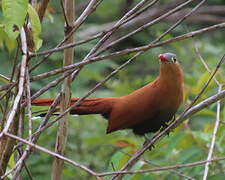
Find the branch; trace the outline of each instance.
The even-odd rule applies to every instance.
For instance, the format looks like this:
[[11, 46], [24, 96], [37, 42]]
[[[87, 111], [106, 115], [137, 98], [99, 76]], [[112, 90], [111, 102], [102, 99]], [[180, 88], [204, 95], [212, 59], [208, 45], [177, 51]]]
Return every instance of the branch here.
[[50, 0], [41, 0], [39, 4], [38, 14], [39, 16], [40, 22], [42, 22], [44, 15], [48, 5], [49, 1]]
[[[212, 158], [212, 156], [215, 144], [216, 136], [218, 129], [220, 121], [220, 113], [221, 101], [219, 101], [221, 100], [217, 101], [217, 112], [216, 121], [214, 127], [212, 139], [208, 155], [207, 160], [208, 162], [205, 165], [205, 169], [204, 173], [203, 180], [206, 180], [207, 178], [210, 161], [209, 160], [213, 159]], [[222, 87], [220, 84], [218, 91], [218, 93], [220, 93], [222, 89]]]
[[10, 126], [13, 121], [15, 115], [21, 98], [23, 93], [24, 87], [25, 70], [27, 61], [27, 48], [26, 37], [24, 29], [22, 27], [20, 35], [22, 44], [22, 53], [23, 53], [21, 62], [20, 71], [20, 75], [18, 87], [19, 89], [17, 94], [13, 103], [13, 106], [8, 117], [6, 124], [1, 134], [0, 133], [0, 138], [2, 137], [2, 133], [3, 133], [7, 132]]
[[102, 177], [103, 176], [116, 175], [121, 174], [125, 175], [126, 174], [134, 174], [154, 172], [161, 171], [168, 171], [168, 170], [181, 168], [190, 167], [196, 166], [208, 163], [221, 160], [225, 160], [225, 157], [220, 157], [218, 158], [213, 158], [209, 160], [205, 160], [191, 163], [181, 164], [180, 164], [169, 166], [154, 168], [147, 169], [141, 170], [137, 170], [123, 171], [107, 172], [103, 173], [99, 173], [98, 176]]
[[32, 143], [26, 140], [14, 135], [7, 132], [4, 132], [4, 135], [16, 140], [17, 140], [32, 147], [33, 148], [37, 149], [38, 150], [51, 155], [71, 164], [74, 166], [79, 168], [85, 171], [91, 175], [96, 177], [99, 180], [100, 180], [102, 179], [98, 177], [98, 174], [86, 167], [80, 164], [65, 157], [53, 152], [46, 149], [42, 147]]
[[33, 77], [31, 77], [31, 81], [35, 81], [38, 80], [51, 76], [56, 75], [56, 74], [70, 70], [74, 70], [85, 65], [99, 61], [106, 59], [120, 56], [130, 54], [136, 52], [142, 51], [146, 51], [150, 49], [158, 47], [175, 42], [182, 40], [199, 35], [203, 33], [204, 33], [215, 30], [218, 28], [223, 28], [225, 27], [225, 23], [222, 23], [211, 26], [195, 31], [190, 32], [176, 37], [171, 39], [156, 43], [151, 44], [151, 43], [147, 45], [138, 47], [136, 48], [127, 49], [120, 51], [101, 56], [95, 57], [91, 57], [87, 59], [84, 61], [67, 66], [66, 66], [62, 68], [56, 69], [52, 71], [40, 74]]
[[[67, 139], [68, 125], [70, 114], [68, 113], [63, 117], [62, 117], [58, 123], [57, 136], [56, 138], [55, 151], [57, 154], [64, 155], [66, 150]], [[62, 96], [60, 106], [60, 111], [62, 112], [67, 109], [70, 105], [71, 99], [71, 90], [72, 76], [67, 76], [69, 77], [65, 78], [62, 84], [61, 88], [61, 92]], [[74, 12], [75, 2], [74, 0], [65, 0], [65, 10], [64, 15], [66, 19], [66, 25], [64, 29], [65, 35], [66, 38], [71, 32], [72, 25], [74, 20], [75, 10]], [[61, 160], [57, 158], [55, 158], [53, 164], [52, 175], [52, 179], [57, 180], [61, 180], [62, 178], [62, 174], [64, 165], [64, 161]], [[64, 53], [63, 66], [69, 65], [73, 63], [74, 55], [74, 48], [64, 49]], [[65, 43], [67, 43], [65, 44], [72, 43], [74, 39], [72, 35], [71, 36]]]

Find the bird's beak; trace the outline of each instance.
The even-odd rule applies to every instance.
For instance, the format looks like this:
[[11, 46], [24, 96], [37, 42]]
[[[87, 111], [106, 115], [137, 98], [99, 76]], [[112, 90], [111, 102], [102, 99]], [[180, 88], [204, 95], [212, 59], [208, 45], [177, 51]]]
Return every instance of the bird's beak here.
[[164, 55], [162, 53], [161, 55], [160, 53], [159, 58], [162, 62], [167, 62], [168, 61]]

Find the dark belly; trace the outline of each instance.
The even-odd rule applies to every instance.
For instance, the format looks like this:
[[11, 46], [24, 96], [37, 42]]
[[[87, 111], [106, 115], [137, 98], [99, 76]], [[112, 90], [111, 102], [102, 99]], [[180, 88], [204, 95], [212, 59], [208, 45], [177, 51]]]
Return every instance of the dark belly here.
[[136, 135], [141, 135], [141, 136], [147, 133], [153, 133], [157, 131], [162, 127], [166, 127], [168, 122], [172, 119], [175, 113], [166, 114], [159, 113], [159, 114], [150, 119], [148, 119], [139, 124], [134, 125], [136, 126], [130, 127]]

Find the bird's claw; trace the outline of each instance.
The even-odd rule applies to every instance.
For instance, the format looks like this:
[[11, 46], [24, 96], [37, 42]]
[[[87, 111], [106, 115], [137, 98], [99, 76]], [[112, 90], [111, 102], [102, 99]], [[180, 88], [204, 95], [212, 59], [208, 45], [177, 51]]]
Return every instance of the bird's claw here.
[[149, 151], [153, 150], [154, 147], [155, 149], [155, 145], [153, 144], [151, 144], [149, 148], [148, 147]]
[[[143, 146], [146, 146], [149, 141], [150, 143], [151, 139], [150, 139], [145, 135], [144, 134], [145, 142], [144, 141]], [[154, 144], [151, 144], [148, 149], [149, 149], [150, 152], [153, 148], [155, 148]]]

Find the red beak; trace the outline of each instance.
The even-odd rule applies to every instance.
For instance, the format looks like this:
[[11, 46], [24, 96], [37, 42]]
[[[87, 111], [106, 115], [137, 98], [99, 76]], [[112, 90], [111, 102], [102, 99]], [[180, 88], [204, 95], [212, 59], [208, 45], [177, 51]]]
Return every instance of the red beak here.
[[164, 62], [168, 61], [164, 55], [162, 53], [161, 55], [160, 53], [159, 58], [162, 62]]

